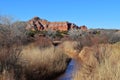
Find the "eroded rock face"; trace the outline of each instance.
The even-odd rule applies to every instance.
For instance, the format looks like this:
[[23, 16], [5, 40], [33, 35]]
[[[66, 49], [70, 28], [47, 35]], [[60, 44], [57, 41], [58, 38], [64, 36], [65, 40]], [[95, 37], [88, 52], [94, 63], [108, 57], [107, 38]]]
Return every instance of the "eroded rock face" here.
[[50, 22], [49, 26], [48, 24], [48, 29], [56, 30], [65, 31], [70, 30], [68, 29], [78, 28], [75, 24], [67, 22]]
[[42, 30], [46, 29], [47, 26], [49, 22], [46, 20], [41, 19], [38, 17], [34, 17], [34, 18], [28, 21], [26, 29], [29, 30]]
[[77, 30], [78, 26], [72, 23], [66, 22], [50, 22], [46, 20], [41, 19], [38, 17], [34, 17], [33, 19], [29, 20], [27, 25], [26, 29], [31, 30], [38, 30], [38, 31], [42, 30], [46, 30], [50, 29], [55, 30], [66, 31], [70, 29], [76, 28]]

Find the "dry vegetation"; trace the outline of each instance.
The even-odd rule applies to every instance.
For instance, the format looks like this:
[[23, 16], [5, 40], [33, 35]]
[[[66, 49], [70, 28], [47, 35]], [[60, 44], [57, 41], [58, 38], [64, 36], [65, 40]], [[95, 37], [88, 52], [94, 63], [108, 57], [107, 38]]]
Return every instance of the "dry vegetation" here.
[[[119, 62], [120, 54], [120, 42], [119, 44], [120, 38], [120, 32], [115, 30], [107, 31], [103, 30], [99, 31], [94, 31], [91, 33], [86, 33], [81, 31], [75, 30], [76, 31], [71, 31], [70, 34], [72, 36], [70, 36], [75, 42], [76, 40], [76, 44], [74, 44], [74, 46], [75, 47], [71, 49], [66, 49], [69, 55], [77, 55], [74, 58], [78, 60], [78, 65], [76, 65], [77, 70], [76, 68], [75, 74], [73, 74], [73, 80], [119, 80], [120, 78], [120, 64], [119, 66], [120, 60]], [[71, 45], [73, 45], [73, 44], [69, 43], [67, 48]], [[74, 32], [76, 33], [73, 33]]]
[[52, 45], [51, 41], [48, 39], [43, 37], [39, 38], [36, 38], [28, 36], [26, 33], [25, 27], [26, 23], [22, 22], [16, 22], [13, 24], [9, 18], [10, 17], [1, 17], [0, 15], [0, 80], [42, 80], [49, 80], [64, 72], [70, 60], [70, 59], [66, 54], [65, 55], [63, 50], [53, 46]]
[[82, 62], [80, 66], [79, 64], [79, 69], [75, 72], [74, 77], [74, 79], [72, 80], [81, 80], [79, 79], [84, 80], [119, 80], [120, 78], [120, 63], [119, 65], [120, 61], [119, 59], [120, 57], [120, 43], [117, 43], [112, 45], [108, 44], [103, 44], [96, 46], [83, 48], [83, 50], [79, 53], [79, 57], [80, 57], [83, 63]]
[[47, 80], [57, 76], [59, 74], [65, 71], [70, 60], [70, 58], [66, 55], [65, 54], [62, 49], [56, 48], [58, 47], [54, 48], [53, 46], [47, 48], [41, 49], [39, 47], [33, 46], [33, 42], [32, 44], [30, 44], [27, 46], [25, 46], [22, 52], [24, 54], [21, 57], [21, 59], [24, 63], [24, 61], [27, 63], [22, 65], [25, 72], [25, 77], [26, 75], [27, 80], [38, 80], [42, 79], [43, 80]]
[[[0, 80], [6, 80], [10, 79], [11, 80], [15, 80], [15, 79], [19, 80], [20, 76], [19, 77], [21, 70], [21, 68], [19, 64], [18, 65], [19, 56], [21, 56], [22, 43], [23, 45], [24, 41], [21, 39], [26, 39], [26, 36], [24, 36], [24, 32], [21, 32], [20, 29], [19, 31], [17, 27], [13, 26], [12, 25], [9, 18], [7, 17], [1, 17], [0, 15], [0, 24], [1, 22], [0, 29]], [[20, 34], [15, 34], [18, 33]], [[20, 24], [19, 26], [21, 26]]]
[[[74, 75], [73, 76], [73, 80], [120, 80], [120, 59], [119, 61], [120, 55], [120, 32], [115, 31], [117, 30], [111, 31], [103, 31], [105, 30], [100, 31], [86, 32], [79, 29], [79, 30], [74, 29], [67, 32], [63, 32], [55, 31], [57, 32], [51, 31], [47, 31], [49, 32], [43, 31], [42, 33], [42, 37], [38, 32], [32, 31], [26, 31], [25, 29], [26, 23], [24, 22], [19, 22], [19, 21], [12, 23], [11, 18], [7, 17], [0, 16], [0, 80], [53, 80], [53, 78], [59, 75], [65, 71], [71, 58], [78, 60], [77, 70], [76, 70]], [[58, 46], [54, 46], [52, 42], [54, 42], [51, 40], [62, 40], [63, 38], [64, 42]], [[63, 34], [68, 36], [64, 38]]]

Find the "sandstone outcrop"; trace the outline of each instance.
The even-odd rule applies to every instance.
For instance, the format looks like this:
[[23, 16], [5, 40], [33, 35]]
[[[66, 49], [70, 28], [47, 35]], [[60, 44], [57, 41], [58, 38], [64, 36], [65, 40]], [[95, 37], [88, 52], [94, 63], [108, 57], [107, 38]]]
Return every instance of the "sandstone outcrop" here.
[[[64, 22], [50, 22], [46, 20], [42, 19], [41, 19], [38, 17], [34, 17], [34, 18], [28, 21], [26, 29], [31, 30], [38, 30], [38, 31], [42, 30], [46, 30], [50, 29], [54, 30], [65, 31], [76, 28], [77, 30], [79, 27], [73, 23], [67, 22], [68, 21]], [[85, 26], [81, 27], [81, 29], [86, 30], [87, 28], [88, 27]]]
[[50, 23], [46, 20], [41, 19], [38, 17], [34, 17], [34, 18], [28, 21], [26, 29], [29, 30], [43, 30], [47, 28], [47, 25]]

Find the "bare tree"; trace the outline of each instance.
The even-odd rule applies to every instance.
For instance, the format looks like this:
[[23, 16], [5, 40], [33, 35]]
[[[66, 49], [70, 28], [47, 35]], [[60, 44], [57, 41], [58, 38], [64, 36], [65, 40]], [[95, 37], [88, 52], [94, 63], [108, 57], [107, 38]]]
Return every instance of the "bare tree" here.
[[68, 31], [69, 36], [74, 40], [76, 40], [82, 37], [83, 35], [84, 37], [86, 33], [80, 29], [72, 29]]
[[110, 44], [111, 43], [115, 43], [120, 41], [120, 32], [117, 32], [113, 33], [109, 39]]
[[1, 23], [0, 28], [0, 72], [1, 70], [0, 74], [1, 73], [5, 70], [9, 72], [9, 71], [13, 70], [15, 75], [14, 76], [15, 79], [18, 80], [20, 79], [20, 72], [23, 70], [20, 70], [21, 68], [19, 64], [18, 63], [19, 57], [21, 56], [22, 44], [22, 39], [24, 39], [23, 36], [25, 37], [22, 32], [23, 31], [20, 31], [18, 27], [14, 25], [13, 27], [13, 24], [10, 22], [12, 22], [11, 18], [4, 16], [0, 16], [0, 25]]
[[56, 33], [56, 31], [49, 29], [46, 34], [46, 36], [50, 38], [52, 41], [55, 37]]

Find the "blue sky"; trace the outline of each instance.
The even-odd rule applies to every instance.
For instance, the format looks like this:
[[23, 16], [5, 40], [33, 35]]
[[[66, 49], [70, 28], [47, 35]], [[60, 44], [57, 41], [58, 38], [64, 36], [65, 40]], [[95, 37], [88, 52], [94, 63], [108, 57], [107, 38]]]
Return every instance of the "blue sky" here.
[[49, 21], [67, 21], [72, 22], [79, 26], [81, 25], [85, 25], [89, 27], [87, 28], [99, 28], [116, 29], [120, 29], [120, 0], [1, 0], [0, 3], [0, 15], [8, 15], [12, 16], [17, 19], [20, 20], [26, 21], [34, 17], [34, 16], [38, 16], [41, 18], [46, 19]]

